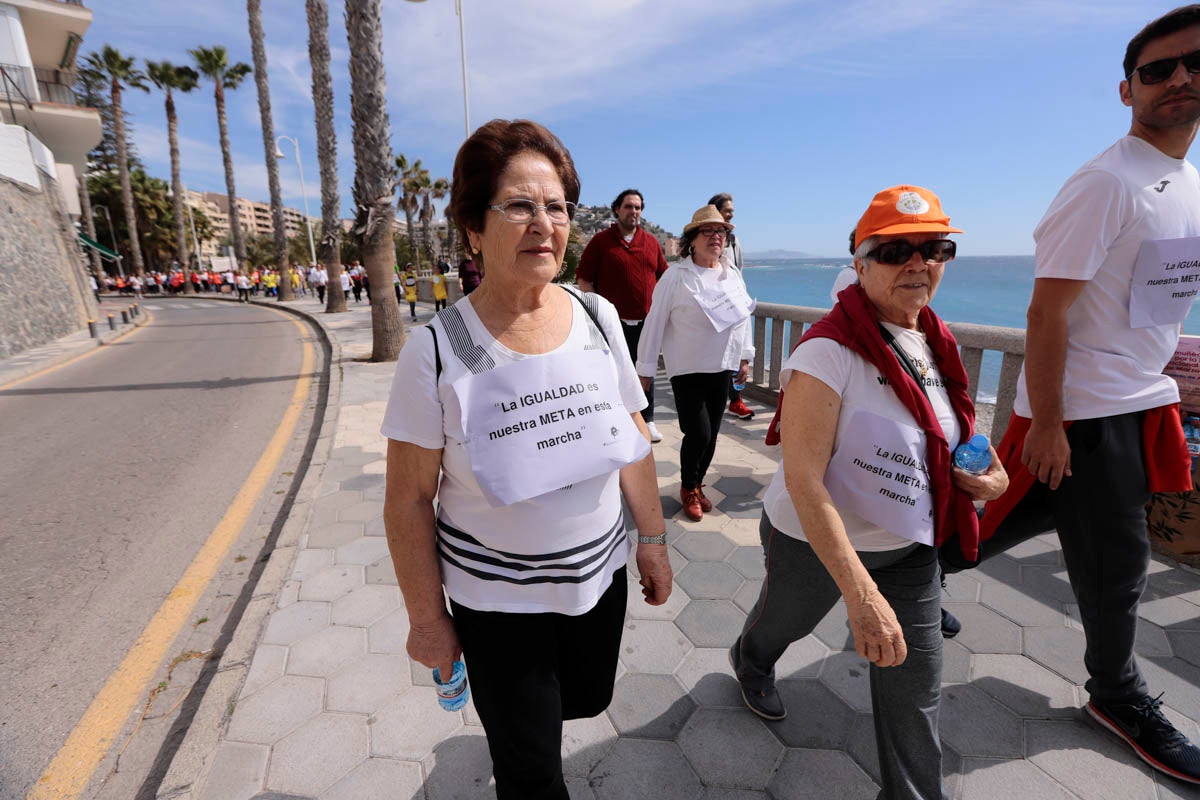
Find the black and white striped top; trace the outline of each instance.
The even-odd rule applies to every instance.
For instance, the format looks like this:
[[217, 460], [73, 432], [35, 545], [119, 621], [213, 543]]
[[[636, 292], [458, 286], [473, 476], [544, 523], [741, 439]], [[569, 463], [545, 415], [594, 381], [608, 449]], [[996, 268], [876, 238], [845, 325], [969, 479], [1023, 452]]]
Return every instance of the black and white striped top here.
[[[438, 314], [432, 325], [438, 337], [437, 356], [429, 330], [413, 331], [400, 355], [382, 428], [385, 437], [443, 451], [437, 530], [444, 586], [455, 602], [478, 610], [529, 613], [552, 612], [577, 615], [590, 610], [610, 584], [613, 575], [627, 560], [630, 548], [622, 515], [617, 471], [583, 481], [538, 497], [497, 508], [486, 501], [471, 469], [460, 405], [452, 385], [456, 379], [534, 356], [515, 353], [497, 342], [478, 319], [467, 297]], [[596, 295], [576, 295], [590, 306], [595, 322], [580, 303], [572, 301], [573, 323], [567, 339], [554, 353], [610, 348], [619, 380], [619, 395], [630, 413], [646, 405], [613, 305]], [[440, 378], [435, 364], [441, 359]]]

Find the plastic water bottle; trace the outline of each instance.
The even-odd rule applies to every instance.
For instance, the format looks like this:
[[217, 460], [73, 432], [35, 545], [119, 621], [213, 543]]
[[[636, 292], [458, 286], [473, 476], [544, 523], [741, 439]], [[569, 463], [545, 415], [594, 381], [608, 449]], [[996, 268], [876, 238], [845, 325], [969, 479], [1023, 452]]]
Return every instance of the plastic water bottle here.
[[439, 703], [444, 710], [451, 711], [459, 711], [466, 705], [469, 695], [464, 662], [456, 659], [453, 663], [452, 675], [448, 681], [442, 682], [440, 675], [440, 668], [434, 668], [433, 673]]
[[1186, 416], [1183, 421], [1183, 429], [1187, 447], [1190, 456], [1191, 456], [1193, 468], [1200, 457], [1200, 418], [1193, 416]]
[[956, 448], [953, 459], [954, 465], [966, 472], [973, 474], [981, 474], [987, 471], [991, 463], [990, 443], [988, 437], [982, 434], [975, 434], [966, 442]]
[[745, 382], [737, 382], [735, 379], [732, 385], [733, 391], [737, 392], [741, 392], [745, 387]]

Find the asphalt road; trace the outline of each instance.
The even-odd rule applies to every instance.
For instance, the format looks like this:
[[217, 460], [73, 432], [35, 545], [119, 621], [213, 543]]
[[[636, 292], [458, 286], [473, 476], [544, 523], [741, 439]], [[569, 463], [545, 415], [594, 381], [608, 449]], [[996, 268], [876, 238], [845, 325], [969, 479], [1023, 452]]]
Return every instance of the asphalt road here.
[[[303, 340], [315, 341], [311, 331], [281, 312], [233, 303], [178, 299], [146, 300], [153, 319], [148, 326], [74, 363], [0, 392], [0, 767], [0, 799], [23, 799], [223, 516], [271, 438], [292, 398], [302, 364]], [[168, 655], [176, 656], [197, 631], [216, 630], [246, 574], [263, 536], [251, 534], [261, 515], [255, 513], [219, 579], [226, 584], [208, 593]], [[168, 725], [144, 726], [120, 777], [114, 776], [112, 754], [92, 781], [88, 796], [132, 796], [159, 745]], [[289, 476], [296, 467], [294, 446], [276, 471]], [[129, 740], [136, 713], [127, 720], [120, 738]], [[176, 679], [171, 691], [182, 700], [185, 679]], [[149, 702], [156, 718], [164, 719], [164, 703]], [[115, 782], [119, 790], [98, 791], [96, 787]], [[308, 437], [307, 423], [301, 423], [296, 437]], [[325, 361], [314, 344], [317, 366]]]

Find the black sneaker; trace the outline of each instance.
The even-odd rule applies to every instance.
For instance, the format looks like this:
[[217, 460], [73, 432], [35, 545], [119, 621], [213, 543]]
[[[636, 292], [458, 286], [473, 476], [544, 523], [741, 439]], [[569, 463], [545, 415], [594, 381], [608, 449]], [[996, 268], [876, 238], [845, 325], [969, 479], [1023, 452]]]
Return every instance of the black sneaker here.
[[1200, 784], [1200, 750], [1169, 722], [1161, 710], [1161, 694], [1153, 699], [1148, 694], [1131, 703], [1103, 703], [1093, 700], [1085, 707], [1088, 714], [1100, 724], [1127, 742], [1141, 759], [1157, 770], [1185, 782]]
[[954, 615], [943, 607], [941, 610], [941, 630], [943, 637], [948, 639], [953, 638], [961, 631], [962, 625], [959, 619]]
[[768, 721], [781, 721], [787, 717], [787, 712], [777, 689], [773, 686], [768, 689], [762, 690], [750, 689], [743, 685], [737, 675], [735, 656], [736, 643], [728, 652], [730, 664], [734, 671], [734, 677], [738, 680], [743, 700], [746, 706], [755, 714]]

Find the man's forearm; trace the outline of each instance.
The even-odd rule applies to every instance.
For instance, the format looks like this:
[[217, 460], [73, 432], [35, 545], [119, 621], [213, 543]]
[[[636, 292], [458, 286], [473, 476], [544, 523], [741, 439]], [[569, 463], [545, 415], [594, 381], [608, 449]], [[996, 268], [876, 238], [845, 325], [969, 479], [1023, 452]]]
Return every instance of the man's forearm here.
[[1027, 317], [1027, 326], [1025, 364], [1025, 380], [1031, 408], [1032, 419], [1039, 425], [1060, 425], [1063, 420], [1063, 385], [1068, 337], [1067, 312], [1043, 311], [1031, 305]]

